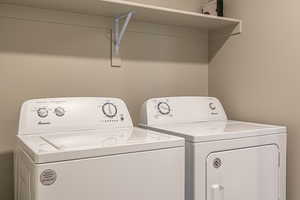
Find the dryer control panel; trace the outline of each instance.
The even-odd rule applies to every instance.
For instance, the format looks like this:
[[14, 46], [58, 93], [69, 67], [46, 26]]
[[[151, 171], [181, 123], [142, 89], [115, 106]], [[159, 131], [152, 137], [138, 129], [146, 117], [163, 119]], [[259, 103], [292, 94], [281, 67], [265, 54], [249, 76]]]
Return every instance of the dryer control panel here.
[[204, 121], [219, 120], [227, 120], [227, 117], [222, 105], [217, 98], [210, 97], [167, 97], [163, 98], [155, 98], [147, 100], [143, 105], [141, 111], [141, 123], [147, 125], [173, 123], [184, 123]]
[[36, 99], [27, 101], [22, 105], [19, 126], [19, 134], [36, 134], [57, 132], [64, 131], [88, 130], [93, 129], [104, 129], [121, 128], [132, 127], [132, 121], [125, 103], [121, 99], [113, 98], [92, 98], [84, 97], [82, 98], [62, 98], [40, 99]]

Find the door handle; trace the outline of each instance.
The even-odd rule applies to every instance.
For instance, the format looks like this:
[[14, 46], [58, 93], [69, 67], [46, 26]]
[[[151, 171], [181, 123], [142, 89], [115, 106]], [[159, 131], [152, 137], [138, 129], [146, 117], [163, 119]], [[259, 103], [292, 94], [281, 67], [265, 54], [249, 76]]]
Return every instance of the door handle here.
[[224, 200], [224, 188], [223, 186], [218, 184], [215, 184], [211, 186], [211, 194], [212, 200]]

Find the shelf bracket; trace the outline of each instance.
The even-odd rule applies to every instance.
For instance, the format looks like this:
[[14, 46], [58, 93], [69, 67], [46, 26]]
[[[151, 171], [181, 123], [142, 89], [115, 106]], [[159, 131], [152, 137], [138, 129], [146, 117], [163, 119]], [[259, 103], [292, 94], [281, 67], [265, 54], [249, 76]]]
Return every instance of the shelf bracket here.
[[[124, 15], [119, 16], [114, 19], [114, 25], [111, 33], [112, 49], [111, 61], [112, 67], [121, 67], [121, 61], [120, 52], [121, 42], [128, 25], [134, 14], [134, 12], [132, 11]], [[122, 26], [121, 28], [121, 21], [124, 20], [125, 20]]]
[[240, 35], [242, 32], [242, 21], [239, 22], [239, 23], [234, 29], [231, 34], [231, 36]]

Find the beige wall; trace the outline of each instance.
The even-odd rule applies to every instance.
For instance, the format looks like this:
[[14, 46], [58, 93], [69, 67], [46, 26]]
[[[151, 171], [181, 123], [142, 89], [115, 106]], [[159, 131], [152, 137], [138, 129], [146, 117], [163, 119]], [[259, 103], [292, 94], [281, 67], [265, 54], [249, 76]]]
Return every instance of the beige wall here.
[[[122, 45], [123, 66], [119, 68], [110, 68], [110, 39], [109, 30], [111, 26], [111, 18], [106, 18], [22, 7], [0, 5], [0, 92], [1, 96], [0, 117], [0, 200], [12, 200], [13, 189], [12, 152], [14, 147], [17, 128], [19, 110], [21, 103], [27, 99], [47, 97], [84, 96], [111, 96], [124, 98], [136, 123], [138, 118], [139, 108], [144, 100], [151, 97], [181, 95], [208, 95], [208, 36], [206, 32], [197, 30], [175, 27], [162, 26], [153, 24], [131, 23]], [[182, 7], [188, 10], [194, 10], [197, 2], [200, 8], [200, 1], [177, 1], [172, 0], [158, 1], [153, 0], [148, 3], [160, 5], [169, 5], [169, 7]]]
[[300, 175], [299, 171], [300, 167], [299, 157], [300, 151], [300, 126], [299, 119], [300, 111], [299, 107], [300, 97], [300, 61], [299, 57], [300, 47], [300, 14], [298, 10], [300, 6], [300, 1], [293, 0], [289, 1], [282, 1], [276, 0], [270, 1], [250, 0], [252, 1], [231, 0], [226, 2], [225, 10], [228, 15], [237, 17], [243, 19], [243, 35], [231, 38], [216, 55], [211, 61], [209, 65], [209, 95], [215, 96], [219, 97], [224, 104], [230, 118], [244, 120], [270, 123], [277, 124], [283, 124], [288, 126], [288, 165], [287, 174], [288, 182], [287, 186], [288, 196], [288, 200], [298, 200], [300, 196]]

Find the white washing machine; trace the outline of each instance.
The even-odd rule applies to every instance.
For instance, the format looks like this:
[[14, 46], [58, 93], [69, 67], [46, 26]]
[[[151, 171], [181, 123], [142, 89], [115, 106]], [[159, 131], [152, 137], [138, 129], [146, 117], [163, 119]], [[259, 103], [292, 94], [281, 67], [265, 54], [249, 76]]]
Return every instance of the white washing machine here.
[[157, 131], [183, 137], [186, 141], [186, 200], [285, 200], [286, 196], [286, 142], [287, 132], [286, 127], [236, 121], [232, 121], [228, 120], [221, 104], [216, 98], [206, 97], [171, 97], [167, 98], [159, 98], [151, 99], [145, 102], [141, 110], [141, 122], [140, 126]]
[[38, 99], [25, 102], [22, 107], [20, 116], [19, 131], [17, 137], [17, 146], [15, 156], [15, 200], [94, 200], [98, 199], [107, 200], [184, 200], [184, 139], [177, 137], [156, 132], [133, 127], [129, 113], [125, 104], [122, 100], [114, 98], [55, 98], [51, 99]]

